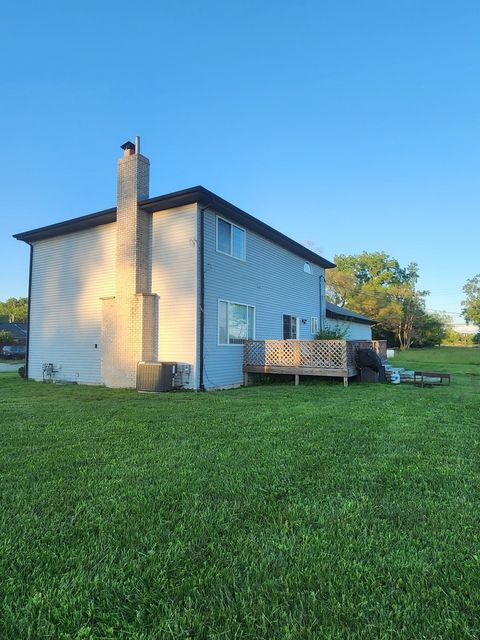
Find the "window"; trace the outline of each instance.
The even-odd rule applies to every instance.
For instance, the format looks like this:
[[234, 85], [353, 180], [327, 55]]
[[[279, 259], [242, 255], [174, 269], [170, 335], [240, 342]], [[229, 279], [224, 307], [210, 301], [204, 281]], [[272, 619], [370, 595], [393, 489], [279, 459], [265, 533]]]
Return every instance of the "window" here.
[[304, 265], [304, 272], [310, 274], [312, 274], [312, 269], [310, 264], [308, 263], [310, 262], [305, 262]]
[[219, 301], [218, 312], [218, 343], [221, 345], [242, 345], [246, 339], [254, 339], [255, 313], [254, 307], [246, 305], [225, 301]]
[[311, 317], [311, 334], [314, 335], [318, 333], [318, 317]]
[[298, 318], [294, 316], [287, 315], [283, 315], [283, 340], [292, 339], [297, 339], [298, 333], [297, 326], [298, 328]]
[[246, 234], [245, 230], [232, 224], [217, 216], [217, 251], [241, 260], [245, 260], [245, 240]]

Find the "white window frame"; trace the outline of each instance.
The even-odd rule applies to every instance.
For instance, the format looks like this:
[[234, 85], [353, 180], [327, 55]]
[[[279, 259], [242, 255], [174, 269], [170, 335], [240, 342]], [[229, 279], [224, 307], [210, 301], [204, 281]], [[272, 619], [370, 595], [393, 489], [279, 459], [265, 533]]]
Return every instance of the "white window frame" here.
[[310, 262], [306, 261], [304, 263], [303, 269], [304, 273], [311, 275], [313, 275], [313, 271]]
[[[283, 312], [281, 316], [281, 325], [282, 339], [289, 340], [299, 340], [300, 338], [300, 316], [294, 313], [284, 312]], [[291, 318], [296, 318], [296, 333], [297, 337], [295, 338], [291, 338], [287, 339], [283, 338], [283, 326], [284, 316], [288, 316]]]
[[[319, 329], [319, 318], [316, 316], [312, 316], [311, 319], [311, 334], [314, 335], [318, 333]], [[315, 328], [314, 326], [315, 324]]]
[[[224, 347], [244, 347], [243, 343], [239, 344], [224, 343], [220, 342], [220, 303], [227, 303], [227, 305], [233, 304], [241, 306], [249, 307], [253, 309], [253, 333], [252, 331], [253, 338], [247, 338], [248, 341], [250, 339], [255, 340], [256, 332], [256, 308], [254, 305], [223, 299], [218, 299], [217, 304], [217, 346]], [[228, 305], [227, 308], [227, 340], [229, 339], [228, 332]], [[247, 312], [247, 323], [248, 321], [248, 310]], [[248, 327], [247, 329], [247, 336], [248, 334]]]
[[[225, 255], [237, 260], [244, 262], [246, 261], [246, 254], [247, 234], [246, 229], [240, 226], [221, 216], [217, 215], [216, 218], [216, 251], [221, 254]], [[243, 251], [242, 257], [240, 257], [233, 255], [233, 232], [231, 232], [230, 237], [230, 253], [225, 252], [219, 249], [218, 243], [219, 237], [218, 229], [218, 225], [219, 219], [230, 225], [232, 229], [234, 227], [243, 232], [244, 236]]]

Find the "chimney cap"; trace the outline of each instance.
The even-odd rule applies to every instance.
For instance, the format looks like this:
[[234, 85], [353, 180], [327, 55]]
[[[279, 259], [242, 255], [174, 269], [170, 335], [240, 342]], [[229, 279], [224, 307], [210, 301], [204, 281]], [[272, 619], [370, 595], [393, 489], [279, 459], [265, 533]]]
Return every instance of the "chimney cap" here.
[[131, 141], [127, 141], [122, 145], [121, 146], [122, 149], [126, 151], [127, 150], [135, 150], [135, 146]]

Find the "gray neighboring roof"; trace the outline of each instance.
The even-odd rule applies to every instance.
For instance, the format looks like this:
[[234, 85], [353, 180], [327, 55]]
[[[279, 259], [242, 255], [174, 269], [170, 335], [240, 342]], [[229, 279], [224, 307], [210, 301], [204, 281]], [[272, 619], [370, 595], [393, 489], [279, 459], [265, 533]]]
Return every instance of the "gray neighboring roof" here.
[[26, 323], [16, 323], [0, 322], [0, 331], [7, 331], [12, 334], [15, 339], [19, 339], [26, 338], [27, 334], [27, 327]]
[[373, 325], [377, 322], [367, 317], [356, 313], [345, 308], [340, 307], [334, 304], [327, 302], [326, 305], [326, 316], [335, 319], [355, 322], [359, 323]]
[[[142, 209], [151, 213], [189, 204], [197, 203], [205, 208], [210, 208], [218, 213], [222, 214], [238, 224], [264, 237], [309, 261], [324, 268], [334, 268], [335, 264], [325, 259], [292, 239], [266, 224], [201, 186], [191, 188], [140, 201], [139, 205]], [[39, 240], [73, 232], [116, 221], [116, 207], [91, 214], [17, 234], [12, 237], [28, 243]]]

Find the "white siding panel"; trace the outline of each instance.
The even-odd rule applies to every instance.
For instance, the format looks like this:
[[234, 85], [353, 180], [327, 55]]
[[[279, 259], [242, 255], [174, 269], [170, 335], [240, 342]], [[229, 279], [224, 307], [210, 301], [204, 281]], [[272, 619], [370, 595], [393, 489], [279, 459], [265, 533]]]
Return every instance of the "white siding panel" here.
[[111, 223], [74, 233], [38, 241], [33, 247], [32, 291], [29, 348], [29, 377], [42, 380], [42, 363], [53, 363], [60, 369], [57, 378], [91, 384], [101, 384], [101, 362], [102, 306], [101, 297], [115, 294], [115, 224]]
[[192, 369], [186, 386], [194, 387], [196, 374], [197, 318], [197, 207], [195, 204], [173, 209], [152, 213], [152, 293], [157, 294], [159, 298], [158, 347], [158, 360], [163, 361], [171, 361], [190, 365]]
[[345, 339], [358, 340], [372, 340], [372, 335], [371, 326], [366, 324], [340, 320], [327, 318], [325, 322], [327, 328], [338, 329], [342, 331], [346, 330]]
[[242, 261], [220, 253], [216, 251], [216, 240], [215, 213], [208, 210], [205, 215], [205, 386], [209, 388], [239, 385], [243, 382], [242, 364], [243, 358], [243, 345], [219, 345], [217, 337], [218, 319], [218, 299], [254, 306], [256, 310], [255, 337], [259, 339], [283, 339], [283, 314], [299, 317], [299, 339], [312, 339], [310, 317], [320, 315], [320, 277], [324, 275], [324, 269], [311, 263], [311, 274], [304, 272], [305, 259], [249, 230], [246, 236], [246, 260]]

